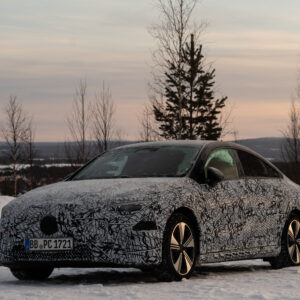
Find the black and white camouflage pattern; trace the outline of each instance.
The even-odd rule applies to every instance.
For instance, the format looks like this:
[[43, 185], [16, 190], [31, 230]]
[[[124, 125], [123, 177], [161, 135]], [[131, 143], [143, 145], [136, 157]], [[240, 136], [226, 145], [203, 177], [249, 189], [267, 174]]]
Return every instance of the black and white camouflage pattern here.
[[[146, 178], [67, 181], [36, 189], [14, 200], [3, 208], [1, 220], [0, 262], [7, 266], [27, 262], [50, 262], [67, 266], [79, 262], [83, 264], [133, 266], [147, 266], [159, 264], [162, 259], [162, 247], [163, 233], [168, 219], [174, 211], [184, 207], [192, 212], [197, 220], [199, 232], [199, 250], [198, 263], [277, 256], [280, 252], [281, 236], [284, 225], [290, 213], [299, 207], [299, 187], [286, 178], [225, 180], [214, 187], [199, 183], [188, 177], [182, 178]], [[74, 237], [74, 250], [68, 251], [29, 253], [25, 251], [24, 242], [26, 238], [51, 238]], [[58, 224], [58, 232], [51, 235], [44, 234], [39, 227], [42, 218], [49, 215], [54, 216]], [[133, 230], [134, 226], [141, 221], [154, 221], [158, 229], [139, 231]], [[141, 206], [136, 210], [128, 211], [123, 207], [132, 204]]]

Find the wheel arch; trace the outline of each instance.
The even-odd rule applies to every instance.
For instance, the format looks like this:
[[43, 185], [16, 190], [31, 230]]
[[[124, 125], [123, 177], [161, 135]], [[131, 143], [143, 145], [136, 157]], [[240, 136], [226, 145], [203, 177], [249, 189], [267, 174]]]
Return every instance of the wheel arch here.
[[296, 215], [300, 220], [300, 210], [295, 208], [294, 207], [288, 215], [288, 220], [293, 214]]
[[198, 220], [193, 210], [189, 208], [185, 207], [180, 207], [173, 211], [168, 220], [169, 222], [169, 220], [174, 214], [179, 213], [183, 215], [184, 215], [190, 219], [193, 225], [197, 235], [198, 239], [197, 255], [199, 255], [200, 249], [200, 228]]

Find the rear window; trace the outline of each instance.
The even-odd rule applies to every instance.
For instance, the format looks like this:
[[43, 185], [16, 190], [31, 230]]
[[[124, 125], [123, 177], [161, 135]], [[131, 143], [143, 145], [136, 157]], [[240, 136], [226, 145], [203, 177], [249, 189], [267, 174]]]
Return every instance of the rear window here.
[[238, 150], [238, 155], [244, 171], [244, 175], [247, 177], [280, 177], [279, 173], [277, 171], [267, 164], [260, 159], [253, 155], [244, 151], [243, 151]]

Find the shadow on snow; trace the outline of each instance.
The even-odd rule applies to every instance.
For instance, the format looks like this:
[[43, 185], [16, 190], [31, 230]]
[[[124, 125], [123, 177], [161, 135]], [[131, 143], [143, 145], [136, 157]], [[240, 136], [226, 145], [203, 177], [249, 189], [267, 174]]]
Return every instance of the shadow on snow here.
[[[128, 271], [125, 269], [121, 271], [112, 269], [107, 270], [105, 269], [98, 269], [95, 271], [91, 269], [81, 269], [78, 274], [60, 274], [52, 276], [48, 280], [37, 283], [36, 281], [13, 281], [5, 282], [5, 284], [16, 285], [47, 285], [77, 285], [81, 284], [85, 285], [102, 284], [108, 286], [134, 284], [152, 284], [159, 283], [155, 277], [150, 272], [142, 272], [137, 269], [131, 269]], [[190, 280], [201, 280], [201, 278], [206, 278], [216, 276], [231, 276], [240, 273], [264, 271], [271, 270], [270, 266], [265, 264], [249, 265], [219, 265], [209, 264], [211, 265], [206, 265], [196, 268]], [[60, 272], [63, 273], [64, 269], [61, 269]]]

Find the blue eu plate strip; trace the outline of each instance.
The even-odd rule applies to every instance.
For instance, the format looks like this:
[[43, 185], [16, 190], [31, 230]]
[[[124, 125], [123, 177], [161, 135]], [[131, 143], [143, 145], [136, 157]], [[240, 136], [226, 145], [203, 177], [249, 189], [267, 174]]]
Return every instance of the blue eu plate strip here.
[[25, 246], [26, 250], [30, 250], [30, 239], [26, 239], [25, 242]]

